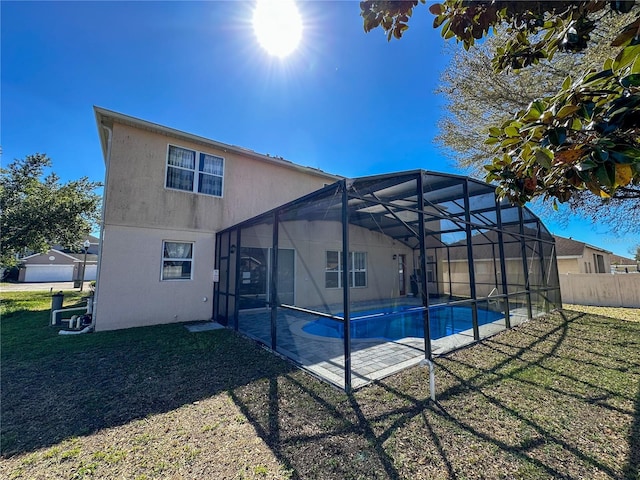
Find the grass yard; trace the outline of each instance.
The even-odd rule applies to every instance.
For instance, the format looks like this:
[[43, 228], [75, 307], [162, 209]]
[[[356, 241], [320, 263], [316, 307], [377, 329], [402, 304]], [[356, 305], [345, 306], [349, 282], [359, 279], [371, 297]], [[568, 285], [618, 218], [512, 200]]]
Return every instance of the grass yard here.
[[348, 395], [321, 382], [228, 330], [190, 333], [180, 324], [76, 336], [58, 336], [55, 328], [48, 326], [50, 299], [48, 292], [3, 293], [1, 370], [1, 478], [253, 479], [559, 479], [640, 479], [640, 323], [572, 311], [552, 314], [436, 360], [437, 403], [429, 402], [427, 370], [418, 366]]

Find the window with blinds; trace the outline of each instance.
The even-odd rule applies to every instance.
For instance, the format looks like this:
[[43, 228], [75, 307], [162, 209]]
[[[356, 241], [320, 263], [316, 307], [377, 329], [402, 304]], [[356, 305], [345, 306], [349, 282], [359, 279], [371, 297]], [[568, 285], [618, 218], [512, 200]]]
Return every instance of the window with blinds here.
[[223, 192], [224, 164], [224, 158], [172, 145], [168, 146], [166, 186], [168, 188], [221, 197]]

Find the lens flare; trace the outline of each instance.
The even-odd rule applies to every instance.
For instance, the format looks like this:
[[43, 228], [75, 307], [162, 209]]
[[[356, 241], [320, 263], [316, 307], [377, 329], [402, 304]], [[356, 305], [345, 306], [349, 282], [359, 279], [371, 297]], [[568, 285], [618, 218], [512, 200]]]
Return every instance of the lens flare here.
[[294, 0], [258, 0], [253, 15], [253, 26], [255, 34], [261, 46], [270, 54], [282, 58], [291, 54], [299, 45], [302, 35], [302, 20]]

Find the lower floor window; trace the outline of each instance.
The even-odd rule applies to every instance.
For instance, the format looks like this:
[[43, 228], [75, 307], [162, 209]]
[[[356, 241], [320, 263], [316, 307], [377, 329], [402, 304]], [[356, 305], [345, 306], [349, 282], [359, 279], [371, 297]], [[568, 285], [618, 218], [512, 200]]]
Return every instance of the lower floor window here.
[[[367, 269], [367, 256], [366, 252], [349, 252], [348, 259], [348, 263], [349, 287], [367, 287], [367, 279], [366, 275]], [[336, 251], [326, 251], [325, 284], [325, 288], [342, 288], [342, 274], [343, 270], [342, 259], [342, 252]]]
[[163, 241], [163, 248], [162, 280], [192, 280], [193, 243], [187, 242], [181, 242]]

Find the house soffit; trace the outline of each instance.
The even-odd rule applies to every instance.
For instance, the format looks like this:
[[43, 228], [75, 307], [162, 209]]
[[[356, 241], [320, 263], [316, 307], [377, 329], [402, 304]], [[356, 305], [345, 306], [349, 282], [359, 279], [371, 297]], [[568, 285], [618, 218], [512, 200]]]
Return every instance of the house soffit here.
[[[161, 125], [95, 106], [94, 108], [99, 130], [104, 125], [111, 128], [115, 122], [145, 131], [163, 135], [167, 137], [190, 142], [199, 145], [252, 158], [261, 161], [324, 178], [329, 181], [341, 180], [343, 177], [325, 172], [319, 169], [300, 165], [280, 157], [274, 157], [256, 152], [245, 148], [216, 141]], [[104, 133], [100, 130], [100, 136], [103, 147], [103, 152], [106, 162], [106, 138]]]

